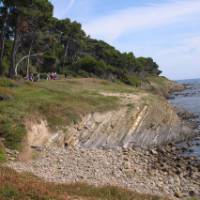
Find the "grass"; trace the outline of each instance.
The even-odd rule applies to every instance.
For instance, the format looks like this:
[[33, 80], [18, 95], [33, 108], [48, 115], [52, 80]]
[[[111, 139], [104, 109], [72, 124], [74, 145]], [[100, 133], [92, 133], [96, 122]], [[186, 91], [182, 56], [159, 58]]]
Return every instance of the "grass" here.
[[174, 83], [166, 78], [161, 76], [162, 77], [154, 76], [149, 76], [146, 80], [146, 81], [151, 83], [152, 89], [151, 87], [151, 92], [155, 94], [159, 94], [159, 95], [167, 97], [168, 95], [168, 91], [169, 93], [170, 88]]
[[76, 199], [79, 197], [78, 199], [103, 200], [167, 200], [167, 198], [163, 198], [155, 196], [139, 194], [138, 193], [119, 188], [115, 187], [107, 186], [98, 188], [84, 184], [79, 184], [61, 185], [51, 183], [47, 183], [36, 177], [26, 173], [22, 174], [19, 174], [12, 170], [7, 168], [0, 167], [0, 200], [10, 200], [8, 199], [16, 200], [59, 200]]
[[5, 160], [6, 162], [6, 157], [4, 152], [1, 148], [0, 150], [0, 163], [4, 162]]
[[137, 89], [118, 83], [113, 83], [98, 79], [77, 79], [53, 81], [42, 81], [37, 83], [23, 82], [24, 81], [18, 82], [3, 78], [4, 79], [0, 79], [0, 95], [9, 96], [8, 100], [2, 101], [0, 103], [0, 137], [5, 138], [5, 146], [12, 149], [16, 149], [20, 150], [22, 140], [26, 134], [25, 121], [30, 118], [42, 118], [47, 119], [49, 126], [53, 129], [60, 129], [70, 124], [78, 122], [82, 116], [92, 112], [101, 112], [117, 108], [120, 105], [117, 97], [109, 97], [99, 94], [102, 92], [132, 92], [136, 93]]
[[1, 142], [0, 140], [0, 164], [4, 162], [5, 160], [6, 162], [6, 159], [4, 147]]

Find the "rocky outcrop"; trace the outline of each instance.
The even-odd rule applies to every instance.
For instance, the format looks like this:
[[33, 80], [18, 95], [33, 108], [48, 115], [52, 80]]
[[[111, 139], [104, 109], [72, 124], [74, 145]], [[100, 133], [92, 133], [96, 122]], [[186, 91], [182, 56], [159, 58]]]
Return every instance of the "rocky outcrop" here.
[[47, 121], [41, 118], [40, 118], [33, 117], [26, 120], [26, 125], [27, 133], [23, 143], [23, 148], [21, 152], [18, 157], [18, 159], [23, 160], [23, 161], [31, 159], [33, 155], [33, 149], [39, 149], [43, 146], [51, 146], [55, 145], [58, 146], [62, 146], [63, 144], [64, 139], [64, 135], [62, 131], [52, 131], [48, 126], [48, 125]]
[[120, 97], [124, 100], [129, 97], [129, 101], [133, 100], [132, 104], [124, 105], [118, 110], [101, 113], [92, 113], [89, 115], [84, 117], [80, 123], [74, 126], [68, 128], [68, 134], [65, 138], [65, 142], [66, 146], [70, 145], [91, 148], [116, 148], [120, 147], [127, 148], [133, 148], [137, 147], [148, 148], [181, 140], [191, 136], [193, 133], [192, 129], [185, 125], [179, 118], [176, 113], [166, 101], [156, 96], [144, 96], [135, 102], [134, 100], [134, 96], [124, 94]]
[[[103, 95], [117, 95], [121, 100], [121, 107], [115, 110], [99, 113], [91, 113], [87, 116], [83, 116], [81, 121], [77, 124], [66, 127], [67, 133], [63, 133], [62, 130], [54, 132], [49, 129], [46, 121], [42, 120], [37, 120], [39, 121], [32, 120], [27, 123], [27, 128], [28, 132], [26, 142], [28, 147], [37, 148], [37, 146], [50, 145], [54, 145], [66, 147], [72, 146], [77, 147], [111, 149], [116, 149], [121, 147], [126, 148], [134, 148], [138, 147], [143, 148], [150, 148], [171, 142], [179, 141], [184, 139], [193, 135], [193, 130], [186, 125], [182, 120], [180, 120], [175, 111], [163, 98], [145, 93], [137, 94], [127, 94], [112, 93]], [[26, 148], [25, 153], [29, 152]]]
[[169, 98], [171, 93], [177, 92], [186, 89], [186, 86], [182, 84], [180, 84], [174, 81], [172, 81], [164, 77], [149, 77], [146, 82], [143, 82], [142, 85], [142, 89], [143, 89], [150, 92], [158, 95], [163, 96], [166, 98]]

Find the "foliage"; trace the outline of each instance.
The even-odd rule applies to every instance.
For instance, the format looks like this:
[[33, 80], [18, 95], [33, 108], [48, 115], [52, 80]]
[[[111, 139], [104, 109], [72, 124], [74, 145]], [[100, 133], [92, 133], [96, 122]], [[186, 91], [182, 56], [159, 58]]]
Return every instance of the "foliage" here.
[[4, 44], [0, 52], [0, 74], [9, 74], [11, 78], [19, 73], [24, 76], [31, 72], [35, 72], [46, 73], [51, 72], [66, 73], [66, 72], [72, 76], [100, 77], [106, 79], [119, 80], [129, 84], [136, 85], [130, 76], [137, 77], [142, 80], [150, 74], [153, 75], [159, 75], [160, 71], [158, 65], [154, 62], [152, 58], [143, 58], [145, 57], [136, 58], [132, 52], [123, 53], [116, 49], [112, 46], [103, 41], [93, 39], [86, 35], [80, 24], [75, 21], [73, 22], [69, 19], [64, 19], [60, 20], [53, 17], [52, 14], [53, 7], [48, 0], [18, 0], [14, 1], [2, 0], [0, 7], [0, 40], [0, 44]]
[[129, 84], [133, 86], [136, 86], [137, 87], [141, 85], [141, 79], [137, 78], [139, 77], [135, 75], [130, 75], [132, 76], [127, 76], [127, 80], [124, 82], [128, 82], [126, 83]]

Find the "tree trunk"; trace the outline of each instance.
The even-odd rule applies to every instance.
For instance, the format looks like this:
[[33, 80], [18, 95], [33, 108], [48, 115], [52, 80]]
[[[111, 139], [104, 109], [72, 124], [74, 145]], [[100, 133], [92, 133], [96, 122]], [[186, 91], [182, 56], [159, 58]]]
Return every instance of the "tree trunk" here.
[[64, 69], [66, 58], [66, 57], [68, 54], [68, 43], [65, 47], [65, 51], [63, 61], [63, 69]]
[[29, 54], [21, 58], [16, 65], [15, 70], [15, 74], [17, 77], [18, 73], [18, 68], [21, 63], [26, 59], [27, 59], [31, 57], [42, 56], [44, 55], [44, 51], [43, 53], [37, 53], [30, 55]]
[[10, 78], [14, 78], [15, 74], [16, 62], [16, 57], [19, 45], [20, 37], [20, 25], [22, 22], [22, 18], [21, 20], [19, 14], [16, 18], [16, 23], [14, 35], [14, 39], [12, 49], [11, 60], [11, 64], [9, 70], [9, 76]]
[[29, 75], [29, 71], [30, 61], [31, 53], [33, 41], [32, 39], [31, 43], [28, 56], [27, 65], [26, 76], [28, 79]]
[[1, 34], [0, 45], [0, 75], [2, 75], [3, 71], [3, 60], [4, 52], [5, 40], [4, 33]]
[[0, 36], [0, 75], [2, 75], [3, 71], [3, 62], [2, 64], [3, 60], [4, 53], [5, 43], [5, 33], [7, 18], [7, 14], [8, 16], [7, 12], [7, 8], [5, 8], [6, 12], [4, 17], [3, 19], [3, 23], [2, 32]]
[[11, 65], [9, 69], [9, 76], [10, 78], [14, 78], [15, 74], [16, 61], [16, 57], [18, 46], [19, 36], [18, 27], [16, 27], [14, 39], [12, 50], [11, 59]]

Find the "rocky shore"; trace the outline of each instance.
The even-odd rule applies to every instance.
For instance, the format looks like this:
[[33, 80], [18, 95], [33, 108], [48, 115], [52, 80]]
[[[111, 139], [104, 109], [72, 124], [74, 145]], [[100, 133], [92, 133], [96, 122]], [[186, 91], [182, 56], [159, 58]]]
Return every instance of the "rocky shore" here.
[[181, 156], [182, 151], [184, 150], [183, 147], [177, 147], [171, 144], [163, 148], [149, 150], [133, 149], [104, 150], [79, 148], [75, 149], [53, 148], [37, 148], [35, 151], [41, 155], [37, 159], [25, 163], [12, 161], [7, 164], [10, 167], [20, 172], [30, 172], [51, 182], [64, 183], [85, 182], [89, 184], [98, 186], [103, 185], [113, 185], [122, 187], [142, 193], [154, 194], [169, 197], [173, 199], [200, 196], [200, 163], [198, 159], [194, 157]]
[[[187, 142], [171, 143], [165, 146], [147, 150], [139, 148], [135, 148], [99, 149], [95, 148], [71, 147], [61, 148], [55, 147], [33, 146], [32, 147], [36, 159], [26, 162], [22, 162], [16, 161], [18, 156], [18, 152], [6, 150], [10, 160], [6, 165], [19, 172], [30, 172], [37, 176], [45, 179], [46, 181], [60, 183], [73, 183], [82, 182], [97, 186], [111, 185], [118, 186], [142, 193], [164, 196], [174, 199], [186, 199], [190, 197], [200, 197], [200, 160], [196, 157], [184, 153], [190, 148], [190, 138]], [[197, 129], [196, 116], [193, 114], [182, 109], [175, 108], [180, 118], [198, 133]], [[200, 146], [200, 137], [196, 137], [196, 143]]]

